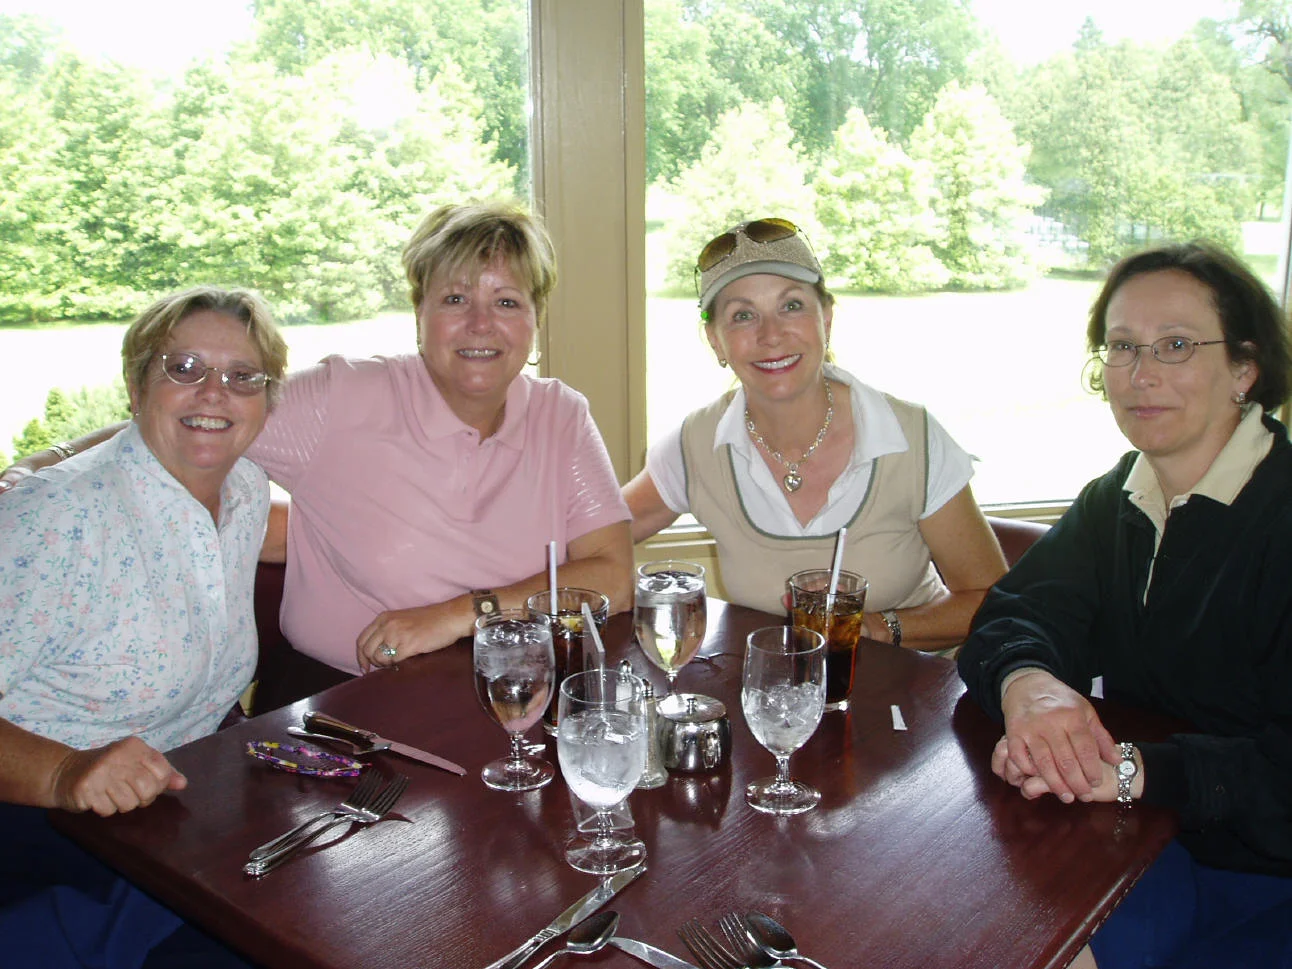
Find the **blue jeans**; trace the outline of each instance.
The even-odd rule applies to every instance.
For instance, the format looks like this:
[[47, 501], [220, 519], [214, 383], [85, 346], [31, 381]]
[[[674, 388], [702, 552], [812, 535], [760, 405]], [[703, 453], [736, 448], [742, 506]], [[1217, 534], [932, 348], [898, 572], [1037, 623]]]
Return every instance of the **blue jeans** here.
[[7, 969], [212, 969], [250, 969], [249, 964], [151, 898], [52, 828], [43, 810], [0, 803], [0, 933], [0, 960]]
[[1091, 948], [1100, 969], [1292, 969], [1292, 878], [1219, 870], [1198, 864], [1178, 842], [1172, 841], [1091, 940]]

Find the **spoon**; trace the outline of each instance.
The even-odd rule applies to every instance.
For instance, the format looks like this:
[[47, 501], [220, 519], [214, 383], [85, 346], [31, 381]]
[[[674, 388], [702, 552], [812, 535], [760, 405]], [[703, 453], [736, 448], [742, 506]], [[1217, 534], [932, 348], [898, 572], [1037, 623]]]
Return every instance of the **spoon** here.
[[619, 921], [619, 913], [612, 911], [606, 911], [591, 916], [576, 924], [568, 933], [565, 948], [549, 955], [533, 969], [543, 969], [559, 956], [566, 954], [592, 954], [606, 946], [614, 935]]
[[771, 917], [761, 912], [748, 912], [745, 919], [751, 937], [762, 950], [778, 959], [799, 960], [821, 969], [827, 969], [820, 963], [799, 953], [794, 938], [783, 925]]

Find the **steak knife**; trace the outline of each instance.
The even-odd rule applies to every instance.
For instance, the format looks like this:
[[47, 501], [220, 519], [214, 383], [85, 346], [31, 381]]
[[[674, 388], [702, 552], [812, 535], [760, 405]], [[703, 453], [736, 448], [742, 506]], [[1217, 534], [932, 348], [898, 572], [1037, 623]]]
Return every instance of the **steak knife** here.
[[571, 927], [595, 912], [646, 870], [646, 865], [642, 863], [603, 880], [598, 886], [565, 910], [544, 928], [511, 952], [489, 965], [485, 969], [516, 969], [545, 943], [568, 931]]
[[384, 750], [460, 775], [466, 774], [465, 768], [451, 761], [409, 745], [383, 738], [372, 732], [364, 730], [317, 711], [311, 711], [304, 715], [303, 722], [306, 729], [313, 733], [346, 741], [359, 749], [367, 747], [366, 753]]

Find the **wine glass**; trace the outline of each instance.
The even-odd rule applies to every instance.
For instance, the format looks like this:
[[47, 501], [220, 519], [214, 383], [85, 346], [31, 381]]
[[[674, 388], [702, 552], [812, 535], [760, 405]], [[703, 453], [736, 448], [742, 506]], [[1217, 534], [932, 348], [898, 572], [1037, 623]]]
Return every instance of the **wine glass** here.
[[673, 693], [678, 670], [695, 656], [703, 642], [706, 630], [705, 569], [697, 564], [667, 560], [643, 564], [637, 571], [634, 613], [634, 625], [637, 640], [647, 658], [668, 676], [668, 693]]
[[742, 707], [746, 721], [758, 742], [776, 757], [777, 775], [752, 782], [746, 787], [746, 800], [756, 810], [779, 815], [799, 814], [816, 806], [821, 794], [807, 785], [789, 778], [789, 756], [810, 738], [822, 718], [825, 701], [825, 640], [818, 632], [795, 626], [775, 626], [756, 630], [748, 636], [742, 675]]
[[482, 780], [491, 788], [509, 791], [524, 791], [539, 788], [550, 782], [555, 772], [552, 764], [524, 752], [522, 734], [539, 720], [548, 704], [554, 682], [554, 656], [550, 625], [546, 617], [518, 609], [506, 609], [478, 618], [475, 623], [474, 646], [474, 678], [477, 695], [483, 707], [511, 736], [510, 756], [489, 763], [482, 770]]
[[594, 669], [568, 676], [560, 687], [557, 742], [558, 756], [564, 777], [574, 794], [595, 811], [596, 831], [590, 834], [577, 833], [566, 849], [566, 860], [575, 870], [603, 876], [641, 864], [646, 854], [644, 843], [629, 831], [615, 829], [611, 810], [633, 791], [645, 768], [646, 754], [645, 682], [639, 677], [613, 669]]

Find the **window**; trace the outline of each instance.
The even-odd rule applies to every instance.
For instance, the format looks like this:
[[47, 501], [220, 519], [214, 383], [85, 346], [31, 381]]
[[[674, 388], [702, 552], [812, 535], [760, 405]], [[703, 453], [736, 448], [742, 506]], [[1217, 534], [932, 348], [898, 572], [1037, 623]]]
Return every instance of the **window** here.
[[[126, 0], [110, 7], [87, 0], [0, 0], [0, 467], [15, 437], [29, 450], [125, 416], [124, 389], [119, 386], [121, 337], [127, 320], [160, 294], [203, 282], [259, 288], [284, 322], [295, 368], [331, 353], [396, 353], [414, 348], [414, 331], [398, 254], [413, 225], [432, 205], [473, 197], [530, 196], [528, 9], [525, 0], [467, 0], [456, 4], [402, 0], [268, 0], [250, 12], [243, 0], [213, 0], [192, 11], [158, 0]], [[52, 385], [70, 393], [45, 405]], [[28, 426], [45, 408], [48, 420]]]
[[[921, 12], [894, 24], [862, 22], [856, 0], [547, 0], [477, 3], [490, 15], [442, 21], [437, 42], [411, 57], [360, 61], [341, 49], [316, 62], [306, 85], [300, 58], [339, 30], [350, 4], [279, 0], [256, 5], [273, 22], [277, 72], [204, 73], [134, 88], [118, 75], [64, 72], [61, 89], [95, 101], [98, 127], [81, 128], [86, 191], [96, 175], [129, 182], [128, 214], [149, 213], [151, 235], [117, 253], [119, 295], [141, 279], [165, 287], [178, 278], [142, 273], [159, 251], [196, 243], [216, 220], [208, 211], [177, 219], [176, 181], [145, 152], [100, 155], [108, 124], [202, 152], [202, 173], [256, 178], [246, 153], [321, 169], [302, 206], [324, 221], [297, 240], [303, 250], [270, 269], [315, 273], [316, 296], [275, 300], [293, 320], [373, 314], [372, 329], [349, 343], [335, 324], [291, 326], [293, 344], [316, 326], [318, 335], [294, 360], [299, 365], [327, 352], [394, 352], [411, 346], [393, 251], [366, 226], [346, 186], [325, 182], [331, 142], [303, 119], [326, 108], [328, 131], [374, 149], [382, 122], [410, 91], [423, 111], [451, 112], [491, 152], [469, 164], [434, 154], [436, 143], [418, 143], [386, 169], [360, 168], [365, 181], [384, 186], [387, 206], [420, 213], [431, 200], [491, 190], [490, 176], [535, 201], [557, 240], [562, 275], [541, 340], [542, 369], [586, 393], [623, 480], [640, 468], [647, 442], [727, 386], [701, 338], [687, 266], [701, 241], [742, 215], [782, 214], [807, 227], [840, 298], [833, 344], [841, 362], [876, 387], [923, 403], [980, 462], [974, 488], [984, 503], [1064, 501], [1126, 447], [1103, 405], [1081, 389], [1084, 317], [1101, 267], [1126, 247], [1166, 236], [1214, 235], [1232, 243], [1272, 281], [1283, 279], [1289, 227], [1282, 220], [1289, 92], [1260, 19], [1229, 21], [1232, 5], [1219, 0], [1131, 5], [1085, 0], [1040, 18], [1014, 15], [1009, 0], [907, 0], [884, 8]], [[17, 402], [12, 388], [35, 371], [75, 389], [87, 364], [115, 375], [120, 332], [98, 326], [64, 331], [78, 354], [58, 352], [48, 331], [18, 324], [0, 293], [0, 346], [0, 453], [43, 404], [44, 388]], [[12, 19], [22, 9], [60, 13], [70, 1], [0, 0], [0, 192], [50, 160], [36, 102], [12, 95], [15, 78], [34, 68]], [[33, 280], [60, 279], [73, 303], [84, 251], [115, 247], [113, 211], [57, 246], [7, 218], [0, 204], [0, 247], [31, 244], [22, 270]], [[238, 91], [266, 84], [315, 92], [324, 77], [346, 89], [349, 108], [302, 97], [299, 116], [275, 114], [258, 144], [217, 110]], [[353, 7], [431, 24], [441, 0], [353, 1]], [[128, 113], [172, 100], [185, 93], [171, 140]], [[217, 248], [223, 259], [263, 262], [249, 230]], [[477, 108], [467, 85], [503, 84], [520, 93], [527, 92]], [[960, 155], [978, 180], [968, 192], [947, 175]], [[359, 262], [368, 274], [359, 281], [328, 275], [328, 268]], [[172, 14], [131, 15], [113, 7], [119, 22], [163, 21]], [[440, 55], [472, 64], [456, 74], [431, 62]], [[0, 282], [12, 289], [15, 262], [0, 258]], [[877, 231], [871, 254], [858, 241], [862, 228]], [[438, 101], [430, 103], [429, 75], [439, 78]], [[400, 36], [387, 20], [375, 39]], [[240, 0], [203, 7], [241, 11]], [[880, 173], [901, 186], [885, 195]]]
[[1131, 5], [1082, 0], [1039, 17], [1009, 0], [927, 0], [882, 4], [837, 0], [646, 0], [647, 232], [647, 426], [652, 441], [730, 385], [701, 337], [691, 267], [701, 244], [743, 217], [783, 216], [806, 228], [837, 298], [831, 344], [840, 363], [870, 385], [924, 405], [979, 462], [973, 485], [985, 505], [1066, 501], [1128, 448], [1102, 402], [1082, 389], [1085, 317], [1103, 269], [1126, 251], [1160, 239], [1214, 238], [1235, 248], [1276, 284], [1289, 233], [1282, 214], [1290, 81], [1271, 44], [1276, 27], [1253, 15], [1236, 21], [1224, 0]]

